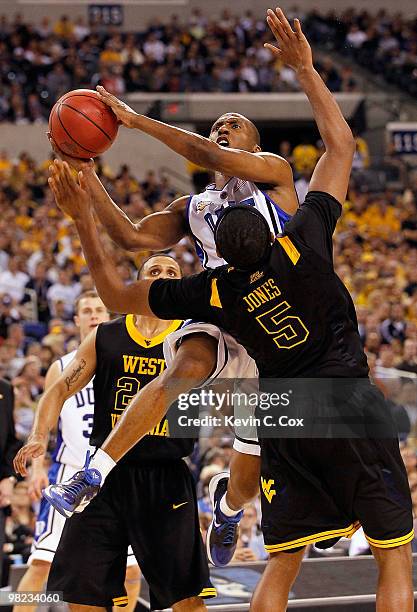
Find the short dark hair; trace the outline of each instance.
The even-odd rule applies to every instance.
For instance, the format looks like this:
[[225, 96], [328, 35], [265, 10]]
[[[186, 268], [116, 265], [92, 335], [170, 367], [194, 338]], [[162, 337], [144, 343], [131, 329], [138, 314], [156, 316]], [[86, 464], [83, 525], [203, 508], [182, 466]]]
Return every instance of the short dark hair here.
[[258, 210], [248, 205], [234, 205], [228, 207], [218, 221], [215, 231], [215, 241], [218, 252], [225, 261], [236, 268], [244, 270], [250, 269], [260, 264], [269, 254], [271, 246], [271, 231], [266, 220]]
[[152, 254], [143, 261], [138, 269], [137, 276], [136, 278], [139, 280], [141, 276], [141, 274], [146, 263], [150, 260], [156, 257], [163, 257], [172, 259], [179, 267], [182, 276], [182, 272], [181, 267], [176, 259], [172, 256], [167, 253], [161, 252], [157, 252], [159, 253], [154, 253]]
[[76, 300], [74, 308], [75, 312], [75, 314], [78, 314], [80, 302], [84, 299], [89, 298], [97, 298], [101, 299], [97, 291], [92, 290], [88, 290], [80, 294]]

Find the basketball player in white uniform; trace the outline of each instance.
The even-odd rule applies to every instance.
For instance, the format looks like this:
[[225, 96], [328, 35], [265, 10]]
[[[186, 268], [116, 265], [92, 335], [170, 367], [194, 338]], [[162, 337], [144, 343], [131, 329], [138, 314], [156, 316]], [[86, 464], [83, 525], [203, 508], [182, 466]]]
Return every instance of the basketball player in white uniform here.
[[[56, 445], [52, 457], [52, 462], [47, 473], [44, 467], [44, 456], [33, 459], [30, 483], [32, 500], [41, 500], [41, 490], [49, 484], [62, 482], [68, 479], [83, 466], [87, 450], [93, 450], [89, 444], [94, 414], [94, 399], [93, 382], [91, 381], [86, 387], [65, 402], [59, 420]], [[33, 549], [28, 561], [29, 567], [18, 586], [18, 591], [41, 591], [47, 580], [51, 564], [62, 534], [65, 518], [54, 509], [46, 500], [42, 498], [37, 519]], [[109, 320], [109, 313], [95, 291], [89, 291], [81, 295], [76, 302], [74, 320], [79, 330], [81, 343], [94, 327], [95, 328], [101, 323]], [[129, 549], [126, 574], [126, 586], [129, 596], [128, 611], [134, 610], [140, 587], [140, 574], [138, 565], [132, 550]], [[46, 374], [45, 389], [49, 388], [60, 375], [63, 370], [72, 360], [76, 353], [75, 349], [53, 363]], [[36, 606], [26, 606], [26, 612], [36, 610]]]

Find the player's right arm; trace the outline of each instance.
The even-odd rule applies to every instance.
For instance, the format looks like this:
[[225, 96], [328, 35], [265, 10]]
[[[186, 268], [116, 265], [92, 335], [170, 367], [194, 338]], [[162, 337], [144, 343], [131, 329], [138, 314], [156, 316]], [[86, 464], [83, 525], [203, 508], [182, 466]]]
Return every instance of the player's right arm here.
[[158, 251], [167, 249], [177, 244], [185, 235], [187, 231], [185, 219], [185, 214], [188, 196], [181, 197], [173, 201], [165, 210], [148, 215], [135, 225], [112, 199], [101, 182], [93, 168], [83, 169], [85, 181], [91, 195], [94, 208], [101, 222], [109, 235], [116, 244], [128, 251], [147, 250]]
[[299, 20], [295, 19], [295, 32], [291, 27], [282, 10], [277, 8], [276, 11], [268, 10], [267, 22], [279, 45], [279, 49], [269, 44], [265, 45], [286, 64], [294, 69], [298, 79], [311, 104], [315, 120], [325, 147], [325, 152], [317, 164], [310, 182], [309, 191], [320, 191], [328, 193], [341, 203], [345, 201], [355, 147], [355, 141], [351, 131], [335, 99], [313, 66], [312, 54], [310, 46], [302, 31]]
[[62, 372], [56, 373], [56, 377], [44, 393], [39, 401], [31, 434], [26, 443], [19, 451], [14, 460], [15, 471], [23, 476], [27, 476], [26, 462], [30, 458], [43, 457], [46, 451], [50, 431], [57, 426], [59, 416], [66, 400], [84, 388], [93, 377], [96, 367], [96, 352], [95, 348], [96, 330], [93, 330], [81, 344], [71, 362], [66, 366]]
[[135, 224], [128, 217], [117, 205], [110, 196], [95, 171], [93, 160], [82, 160], [65, 155], [54, 142], [50, 133], [48, 133], [50, 144], [56, 154], [78, 172], [82, 171], [84, 176], [85, 184], [88, 189], [95, 210], [101, 222], [110, 237], [117, 245], [126, 250], [131, 251], [145, 250], [158, 251], [167, 249], [177, 244], [187, 234], [187, 227], [185, 217], [188, 196], [181, 197], [173, 201], [165, 210], [146, 216], [139, 222]]

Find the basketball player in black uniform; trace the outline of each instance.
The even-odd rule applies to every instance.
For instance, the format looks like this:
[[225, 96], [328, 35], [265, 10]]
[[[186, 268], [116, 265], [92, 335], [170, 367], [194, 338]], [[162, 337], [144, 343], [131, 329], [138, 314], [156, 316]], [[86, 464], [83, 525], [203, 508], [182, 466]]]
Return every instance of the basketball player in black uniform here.
[[[67, 521], [49, 575], [47, 590], [63, 591], [64, 597], [73, 610], [89, 608], [127, 605], [124, 577], [127, 547], [130, 543], [150, 588], [152, 610], [173, 606], [174, 611], [198, 611], [206, 609], [202, 597], [214, 597], [215, 590], [210, 583], [207, 562], [200, 532], [194, 482], [183, 458], [192, 452], [195, 440], [170, 438], [168, 420], [164, 417], [123, 459], [107, 480], [100, 495], [80, 514]], [[74, 360], [63, 372], [60, 383], [67, 386], [67, 395], [73, 394], [94, 376], [95, 408], [91, 444], [99, 447], [120, 418], [132, 397], [164, 371], [165, 363], [162, 347], [165, 336], [181, 327], [179, 319], [170, 322], [129, 315], [100, 325], [81, 345]], [[181, 272], [175, 260], [165, 255], [154, 255], [145, 262], [138, 278], [181, 278]], [[38, 432], [49, 429], [57, 419], [62, 403], [55, 401], [53, 388], [42, 404], [48, 407], [38, 417]], [[20, 457], [34, 456], [38, 450], [36, 444], [29, 441]], [[36, 440], [37, 430], [30, 438]]]
[[[165, 318], [190, 317], [214, 323], [232, 334], [256, 361], [261, 377], [317, 377], [358, 381], [357, 393], [350, 394], [349, 404], [363, 416], [369, 407], [376, 408], [391, 438], [372, 437], [336, 439], [262, 439], [262, 478], [263, 532], [271, 558], [253, 597], [252, 610], [286, 610], [289, 590], [300, 568], [305, 544], [351, 534], [360, 520], [379, 566], [377, 611], [400, 609], [409, 612], [413, 609], [413, 597], [410, 542], [413, 537], [411, 502], [406, 474], [396, 439], [390, 431], [392, 422], [383, 398], [367, 378], [368, 368], [359, 337], [352, 299], [333, 269], [332, 236], [346, 194], [354, 150], [354, 141], [335, 101], [312, 66], [308, 45], [298, 23], [294, 32], [281, 11], [271, 12], [268, 19], [278, 41], [285, 40], [283, 60], [297, 70], [298, 76], [307, 82], [314, 111], [317, 98], [326, 96], [327, 116], [316, 117], [326, 149], [314, 172], [306, 201], [271, 246], [269, 230], [258, 212], [248, 207], [229, 207], [218, 222], [215, 235], [218, 251], [231, 265], [180, 280], [141, 281], [126, 287], [118, 280], [112, 264], [106, 256], [90, 213], [88, 192], [73, 179], [66, 163], [56, 162], [50, 182], [58, 204], [75, 218], [89, 267], [103, 301], [110, 309], [139, 312]], [[120, 451], [125, 442], [126, 429], [119, 428], [102, 447], [112, 457], [112, 446]], [[132, 401], [124, 417], [130, 412], [146, 416], [146, 389]], [[129, 422], [139, 438], [142, 434], [140, 420], [123, 418], [124, 425]]]

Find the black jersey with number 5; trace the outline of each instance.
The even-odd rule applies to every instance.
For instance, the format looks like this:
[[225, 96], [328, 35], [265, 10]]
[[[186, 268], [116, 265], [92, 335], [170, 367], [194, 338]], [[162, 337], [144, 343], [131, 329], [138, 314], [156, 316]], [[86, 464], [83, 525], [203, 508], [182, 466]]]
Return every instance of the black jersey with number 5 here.
[[368, 375], [368, 367], [359, 336], [355, 309], [348, 291], [334, 271], [332, 251], [332, 237], [342, 206], [331, 195], [321, 192], [309, 192], [304, 203], [285, 227], [285, 233], [275, 239], [268, 261], [258, 268], [248, 271], [239, 271], [226, 266], [179, 280], [156, 280], [150, 288], [149, 301], [152, 311], [160, 318], [191, 318], [214, 323], [228, 332], [245, 347], [257, 364], [261, 377], [363, 377]]
[[[164, 332], [153, 338], [145, 338], [135, 326], [133, 315], [129, 315], [98, 325], [96, 339], [96, 352], [97, 362], [94, 380], [95, 408], [93, 429], [90, 441], [92, 445], [100, 446], [122, 415], [131, 399], [146, 385], [162, 373], [166, 366], [163, 353], [163, 342], [166, 336], [180, 327], [183, 322], [176, 320]], [[122, 461], [138, 464], [152, 464], [159, 461], [178, 459], [189, 455], [193, 451], [194, 439], [175, 439], [170, 437], [169, 420], [165, 418], [128, 452]]]

